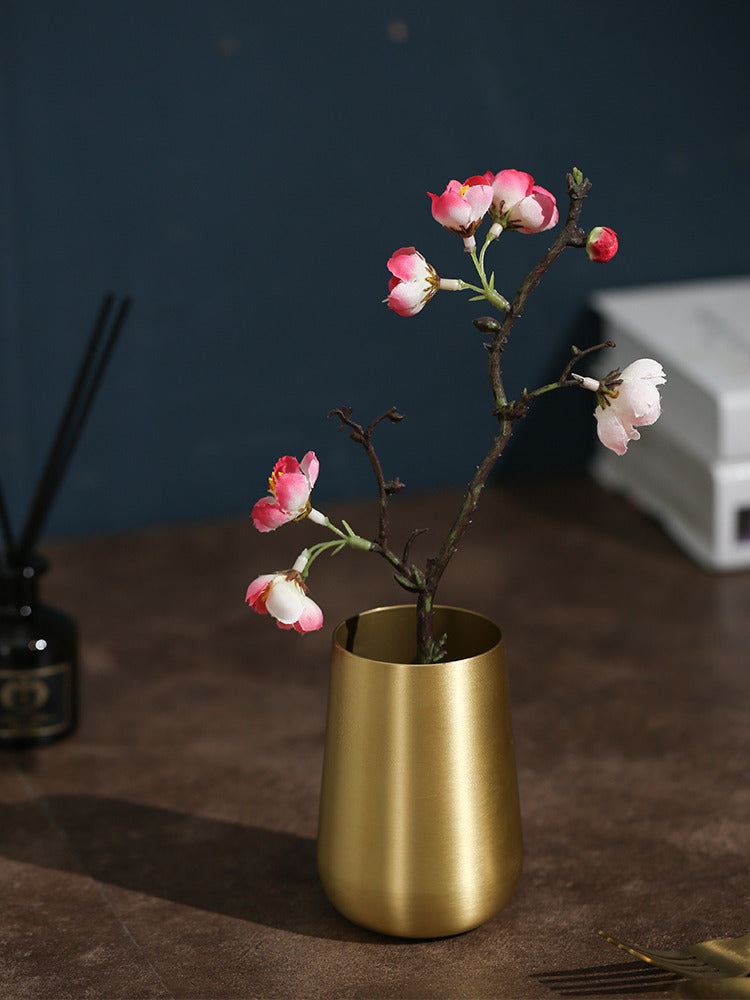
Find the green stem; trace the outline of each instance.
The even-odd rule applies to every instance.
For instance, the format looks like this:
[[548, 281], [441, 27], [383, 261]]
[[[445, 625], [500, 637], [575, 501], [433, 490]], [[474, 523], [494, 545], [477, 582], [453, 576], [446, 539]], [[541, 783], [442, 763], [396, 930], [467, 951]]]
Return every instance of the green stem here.
[[461, 290], [470, 290], [476, 292], [480, 296], [485, 297], [485, 291], [484, 287], [478, 286], [465, 281], [462, 279], [458, 279]]
[[491, 286], [487, 279], [483, 264], [485, 254], [487, 245], [487, 240], [478, 259], [475, 247], [471, 252], [471, 257], [481, 281], [482, 285], [481, 294], [502, 312], [507, 312], [510, 308], [510, 303]]
[[[356, 534], [351, 528], [346, 521], [343, 521], [345, 532], [334, 525], [326, 515], [325, 517], [325, 526], [327, 527], [339, 537], [340, 541], [351, 547], [370, 551], [374, 547], [374, 543]], [[340, 542], [333, 542], [331, 543], [320, 543], [323, 544], [340, 544]]]
[[352, 531], [344, 521], [346, 531], [342, 531], [331, 522], [325, 514], [323, 525], [333, 532], [338, 537], [332, 540], [318, 543], [308, 548], [308, 560], [302, 574], [303, 580], [307, 578], [310, 568], [315, 559], [324, 552], [332, 549], [337, 551], [346, 546], [361, 550], [369, 551], [376, 547], [375, 543], [363, 538]]
[[481, 273], [485, 273], [484, 268], [484, 261], [485, 255], [490, 244], [494, 242], [498, 237], [490, 237], [488, 233], [481, 250], [479, 257], [479, 266], [481, 270]]

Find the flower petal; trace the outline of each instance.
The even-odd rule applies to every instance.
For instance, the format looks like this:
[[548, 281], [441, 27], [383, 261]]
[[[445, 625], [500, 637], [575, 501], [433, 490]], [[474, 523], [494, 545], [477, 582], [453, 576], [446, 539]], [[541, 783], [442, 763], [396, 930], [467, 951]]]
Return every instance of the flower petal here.
[[396, 279], [393, 279], [395, 283], [390, 290], [387, 301], [388, 307], [400, 315], [405, 316], [412, 316], [419, 313], [431, 296], [423, 294], [422, 289], [409, 282], [400, 282]]
[[296, 473], [288, 473], [280, 477], [275, 486], [275, 493], [277, 501], [282, 510], [292, 513], [296, 516], [304, 510], [309, 500], [310, 494], [310, 484], [306, 475], [301, 472]]
[[461, 232], [470, 225], [472, 218], [472, 210], [470, 204], [456, 191], [447, 190], [440, 197], [427, 192], [432, 199], [432, 214], [434, 219], [443, 226], [454, 232]]
[[484, 178], [480, 177], [471, 178], [466, 183], [470, 185], [466, 190], [464, 196], [464, 200], [471, 206], [473, 219], [480, 218], [484, 216], [492, 203], [493, 197], [493, 192], [492, 187], [484, 182]]
[[405, 247], [396, 251], [387, 262], [387, 268], [395, 277], [403, 281], [410, 281], [421, 278], [426, 279], [428, 274], [431, 269], [422, 254], [413, 247]]
[[654, 385], [657, 385], [666, 383], [666, 377], [662, 365], [653, 359], [645, 358], [636, 360], [629, 365], [622, 371], [621, 376], [624, 380], [641, 379], [652, 381]]
[[245, 600], [256, 611], [261, 614], [267, 614], [265, 603], [262, 599], [262, 595], [267, 586], [274, 579], [275, 574], [259, 575], [248, 587]]
[[544, 188], [534, 185], [530, 194], [519, 203], [512, 211], [509, 222], [519, 228], [522, 233], [536, 233], [544, 231], [557, 224], [559, 215], [554, 196]]
[[639, 439], [640, 435], [632, 426], [626, 427], [620, 420], [611, 406], [603, 410], [599, 407], [595, 412], [597, 423], [597, 431], [600, 441], [608, 448], [620, 456], [625, 454], [629, 441]]
[[306, 594], [295, 580], [290, 580], [283, 574], [277, 574], [269, 588], [265, 603], [269, 613], [281, 623], [292, 625], [297, 621], [305, 609]]
[[627, 420], [636, 425], [646, 425], [654, 423], [658, 418], [661, 411], [660, 396], [657, 388], [651, 384], [639, 382], [625, 384], [621, 387], [619, 396], [611, 402], [621, 420]]
[[533, 178], [530, 174], [512, 169], [506, 169], [496, 174], [492, 182], [493, 192], [493, 204], [498, 214], [505, 214], [523, 199], [531, 192], [534, 182]]
[[254, 525], [258, 531], [263, 532], [272, 531], [293, 519], [295, 515], [282, 510], [276, 499], [269, 497], [264, 497], [255, 504], [251, 515]]
[[305, 595], [304, 600], [304, 606], [302, 612], [294, 625], [295, 630], [302, 633], [319, 630], [323, 624], [323, 614], [321, 609], [312, 599]]
[[299, 463], [295, 457], [286, 455], [280, 458], [275, 465], [270, 479], [275, 480], [283, 475], [300, 472], [300, 467]]
[[300, 468], [308, 480], [310, 488], [314, 486], [319, 474], [319, 461], [313, 451], [309, 451], [304, 456], [300, 464]]

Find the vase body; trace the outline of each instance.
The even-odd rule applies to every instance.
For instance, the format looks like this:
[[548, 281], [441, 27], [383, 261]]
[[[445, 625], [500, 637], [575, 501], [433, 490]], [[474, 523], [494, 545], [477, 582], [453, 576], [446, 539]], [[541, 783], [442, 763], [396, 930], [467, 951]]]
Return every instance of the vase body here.
[[38, 596], [37, 579], [47, 566], [43, 560], [33, 559], [22, 566], [0, 569], [0, 748], [11, 749], [44, 745], [67, 735], [75, 729], [77, 721], [77, 630], [74, 620], [64, 612], [41, 603]]
[[435, 609], [435, 635], [448, 634], [447, 659], [439, 664], [415, 665], [416, 610], [412, 605], [372, 610], [342, 623], [334, 632], [318, 832], [318, 871], [327, 896], [340, 913], [359, 925], [393, 936], [424, 938], [457, 934], [477, 926], [498, 912], [511, 898], [522, 869], [521, 825], [506, 670], [500, 630], [485, 617], [459, 609], [442, 607]]

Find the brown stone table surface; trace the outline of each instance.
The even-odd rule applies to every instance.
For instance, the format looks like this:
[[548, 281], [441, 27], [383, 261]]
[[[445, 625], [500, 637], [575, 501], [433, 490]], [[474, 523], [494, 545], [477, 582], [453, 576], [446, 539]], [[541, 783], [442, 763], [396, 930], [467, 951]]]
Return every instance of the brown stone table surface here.
[[[81, 632], [82, 716], [78, 733], [46, 748], [0, 753], [0, 998], [84, 998], [497, 998], [674, 995], [676, 984], [598, 938], [599, 928], [656, 948], [749, 931], [750, 787], [748, 757], [750, 686], [750, 573], [712, 574], [693, 564], [648, 518], [580, 475], [525, 480], [491, 488], [444, 582], [440, 600], [488, 614], [503, 627], [509, 665], [525, 845], [524, 873], [507, 909], [477, 930], [453, 938], [422, 942], [385, 938], [353, 926], [330, 907], [317, 881], [314, 854], [331, 629], [339, 620], [368, 607], [405, 602], [380, 558], [349, 551], [316, 564], [310, 585], [327, 618], [322, 632], [305, 636], [283, 632], [244, 606], [244, 590], [254, 575], [289, 566], [303, 546], [321, 539], [322, 529], [307, 521], [261, 537], [246, 519], [55, 542], [43, 548], [53, 565], [43, 584], [44, 599], [74, 615]], [[448, 524], [459, 500], [456, 493], [424, 496], [402, 494], [392, 500], [394, 545], [416, 527]], [[325, 511], [349, 519], [361, 534], [373, 535], [375, 510], [365, 501]], [[434, 529], [415, 554], [427, 554]]]

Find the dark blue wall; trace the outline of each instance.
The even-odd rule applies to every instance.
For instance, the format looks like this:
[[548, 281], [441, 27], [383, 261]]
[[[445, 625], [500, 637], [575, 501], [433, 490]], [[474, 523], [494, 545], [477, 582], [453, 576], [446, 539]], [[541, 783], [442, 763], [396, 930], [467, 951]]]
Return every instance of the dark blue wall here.
[[[316, 449], [322, 463], [317, 499], [370, 492], [367, 459], [325, 416], [333, 406], [350, 403], [365, 422], [395, 402], [409, 419], [380, 436], [387, 472], [416, 490], [461, 483], [471, 474], [492, 431], [483, 350], [470, 318], [488, 310], [459, 295], [440, 295], [418, 317], [404, 320], [384, 308], [389, 253], [401, 245], [416, 244], [442, 274], [470, 276], [458, 240], [432, 222], [425, 192], [477, 172], [513, 167], [529, 171], [563, 201], [565, 171], [578, 164], [594, 182], [583, 223], [613, 225], [621, 236], [621, 252], [609, 266], [592, 266], [581, 252], [564, 254], [528, 308], [506, 357], [511, 390], [555, 376], [573, 342], [592, 336], [583, 306], [592, 288], [748, 272], [746, 194], [750, 160], [746, 4], [697, 2], [608, 3], [398, 2], [259, 3], [248, 0], [5, 0], [1, 9], [0, 310], [0, 469], [16, 522], [29, 496], [100, 297], [108, 289], [133, 295], [134, 309], [47, 528], [52, 536], [245, 513], [262, 492], [277, 455]], [[509, 470], [581, 464], [593, 429], [588, 399], [559, 392], [530, 419], [504, 461]], [[547, 247], [548, 237], [506, 236], [492, 250], [499, 288], [508, 293]]]

